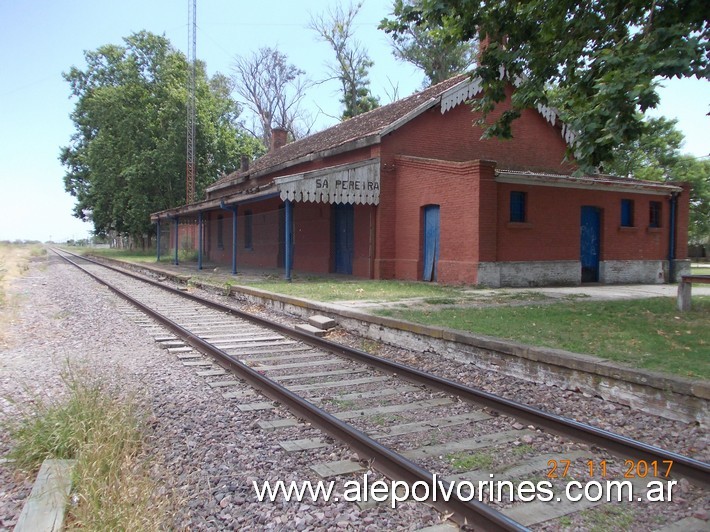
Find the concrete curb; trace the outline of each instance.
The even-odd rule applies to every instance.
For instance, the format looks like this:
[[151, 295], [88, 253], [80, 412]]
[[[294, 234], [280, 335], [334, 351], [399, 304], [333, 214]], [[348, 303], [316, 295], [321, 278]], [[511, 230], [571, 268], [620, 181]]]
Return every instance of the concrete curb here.
[[76, 464], [76, 460], [46, 459], [42, 464], [31, 492], [22, 510], [13, 532], [57, 532], [63, 530], [66, 510], [72, 482], [72, 472]]
[[[432, 353], [530, 381], [576, 390], [601, 397], [648, 413], [686, 422], [696, 422], [703, 426], [710, 425], [710, 382], [639, 370], [597, 357], [555, 349], [520, 344], [513, 341], [371, 315], [340, 306], [277, 294], [244, 286], [229, 285], [229, 292], [249, 301], [307, 319], [314, 314], [325, 314], [337, 318], [339, 325], [362, 336], [394, 345]], [[225, 294], [228, 288], [154, 266], [96, 257], [101, 260], [110, 261], [132, 270], [161, 275], [180, 283], [188, 283], [196, 287]]]

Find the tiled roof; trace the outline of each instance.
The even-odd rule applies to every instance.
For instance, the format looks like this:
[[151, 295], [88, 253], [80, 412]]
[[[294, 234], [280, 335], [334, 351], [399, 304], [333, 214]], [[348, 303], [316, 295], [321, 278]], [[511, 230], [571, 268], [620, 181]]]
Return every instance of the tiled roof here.
[[329, 128], [288, 144], [252, 162], [248, 171], [237, 171], [223, 177], [207, 189], [209, 190], [221, 188], [244, 176], [262, 173], [272, 168], [287, 166], [289, 162], [298, 160], [309, 155], [325, 151], [378, 134], [396, 122], [402, 119], [428, 101], [439, 97], [448, 89], [468, 79], [469, 75], [463, 74], [428, 88], [410, 96], [339, 123]]

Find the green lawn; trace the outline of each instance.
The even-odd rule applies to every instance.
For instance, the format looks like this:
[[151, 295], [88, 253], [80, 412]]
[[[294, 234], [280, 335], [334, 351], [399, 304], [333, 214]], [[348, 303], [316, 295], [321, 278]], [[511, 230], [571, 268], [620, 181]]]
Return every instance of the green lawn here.
[[393, 301], [412, 298], [431, 298], [438, 301], [439, 299], [453, 302], [465, 296], [462, 288], [458, 287], [436, 285], [428, 283], [400, 281], [338, 280], [314, 277], [310, 278], [296, 278], [291, 282], [276, 279], [257, 282], [249, 282], [246, 286], [286, 295], [327, 302], [356, 300], [361, 301]]
[[695, 267], [691, 268], [691, 273], [694, 275], [710, 275], [710, 265], [707, 266], [697, 267]]
[[643, 368], [668, 372], [687, 377], [710, 379], [710, 297], [697, 297], [693, 298], [693, 311], [686, 313], [677, 312], [675, 298], [658, 298], [642, 300], [603, 302], [582, 302], [475, 309], [471, 308], [455, 308], [436, 310], [377, 310], [377, 314], [425, 324], [445, 327], [515, 340], [523, 343], [569, 350], [574, 352], [585, 353]]

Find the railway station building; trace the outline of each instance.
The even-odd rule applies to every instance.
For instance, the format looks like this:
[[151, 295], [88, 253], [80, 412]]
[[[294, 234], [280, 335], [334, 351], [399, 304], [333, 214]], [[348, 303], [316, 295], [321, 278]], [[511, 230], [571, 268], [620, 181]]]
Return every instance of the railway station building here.
[[[231, 266], [234, 273], [241, 268], [282, 268], [288, 278], [293, 270], [315, 274], [338, 273], [364, 278], [415, 280], [498, 286], [577, 285], [584, 282], [621, 283], [659, 283], [672, 281], [688, 271], [687, 248], [689, 189], [685, 186], [604, 175], [577, 175], [574, 163], [565, 160], [565, 151], [575, 138], [551, 108], [526, 109], [514, 124], [512, 140], [485, 139], [468, 102], [481, 92], [477, 80], [462, 75], [289, 144], [284, 130], [273, 130], [271, 151], [254, 162], [243, 161], [240, 170], [223, 177], [208, 188], [203, 201], [152, 214], [152, 220], [165, 229], [177, 251], [185, 221], [194, 234], [200, 268], [203, 260]], [[502, 103], [496, 113], [507, 109]]]

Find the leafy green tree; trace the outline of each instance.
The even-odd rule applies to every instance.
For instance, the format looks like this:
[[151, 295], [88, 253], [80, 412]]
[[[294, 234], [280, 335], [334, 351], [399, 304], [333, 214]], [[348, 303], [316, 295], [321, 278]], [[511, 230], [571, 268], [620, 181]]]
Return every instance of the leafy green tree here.
[[673, 176], [675, 181], [689, 182], [692, 186], [690, 198], [689, 242], [694, 243], [701, 243], [710, 244], [710, 160], [700, 160], [691, 156], [681, 156], [675, 166]]
[[[468, 71], [476, 62], [477, 46], [474, 40], [459, 42], [447, 38], [447, 34], [441, 26], [432, 26], [424, 21], [418, 24], [413, 22], [401, 27], [397, 24], [386, 19], [381, 22], [380, 28], [386, 31], [390, 29], [401, 28], [401, 31], [391, 31], [390, 35], [394, 55], [399, 59], [412, 64], [423, 71], [427, 79], [426, 85], [430, 86], [444, 81], [454, 76]], [[409, 5], [415, 5], [420, 0], [406, 0]]]
[[363, 3], [356, 4], [350, 4], [346, 12], [339, 4], [335, 9], [330, 10], [324, 15], [312, 16], [309, 27], [317, 33], [321, 40], [325, 41], [333, 50], [335, 54], [335, 64], [331, 68], [332, 76], [341, 82], [342, 90], [341, 102], [346, 106], [341, 118], [345, 119], [350, 118], [374, 109], [379, 106], [379, 100], [371, 94], [368, 76], [369, 70], [374, 64], [360, 42], [354, 38], [354, 21]]
[[[60, 159], [67, 169], [64, 179], [66, 190], [76, 197], [74, 216], [93, 222], [95, 234], [104, 235], [113, 231], [145, 243], [154, 231], [149, 218], [150, 213], [180, 205], [185, 202], [187, 65], [184, 55], [174, 49], [166, 38], [143, 31], [124, 38], [124, 46], [106, 45], [85, 53], [86, 68], [73, 67], [63, 75], [71, 86], [71, 95], [77, 100], [72, 115], [75, 131], [68, 146], [61, 148]], [[207, 80], [203, 64], [198, 63], [196, 85], [196, 137], [197, 197], [221, 174], [234, 169], [242, 154], [254, 156], [262, 149], [260, 144], [236, 125], [239, 110], [230, 96], [231, 86], [227, 77], [218, 74]]]
[[511, 137], [511, 122], [519, 117], [522, 109], [548, 103], [549, 92], [556, 89], [561, 95], [561, 111], [568, 111], [575, 118], [567, 124], [578, 134], [573, 153], [585, 170], [594, 169], [609, 159], [616, 146], [639, 139], [644, 129], [640, 113], [657, 106], [659, 99], [656, 89], [659, 78], [695, 76], [708, 79], [710, 58], [710, 26], [706, 0], [656, 0], [652, 2], [637, 0], [590, 0], [582, 2], [570, 2], [559, 0], [532, 0], [524, 2], [473, 2], [465, 0], [421, 0], [413, 4], [396, 0], [394, 12], [395, 20], [386, 21], [387, 31], [403, 34], [413, 24], [440, 27], [453, 42], [465, 42], [480, 35], [486, 44], [475, 72], [482, 80], [483, 96], [475, 101], [475, 107], [486, 115], [506, 98], [506, 89], [511, 81], [518, 86], [512, 97], [512, 107], [486, 128], [488, 136]]
[[642, 133], [640, 137], [617, 147], [612, 153], [613, 159], [602, 164], [602, 168], [604, 172], [620, 176], [659, 181], [678, 180], [674, 175], [678, 163], [681, 157], [681, 147], [684, 140], [683, 134], [676, 128], [677, 120], [670, 120], [664, 117], [644, 119], [642, 123]]
[[677, 182], [686, 182], [691, 184], [689, 238], [691, 242], [707, 242], [710, 238], [710, 160], [704, 160], [681, 153], [684, 136], [676, 127], [678, 121], [661, 118], [646, 118], [642, 123], [642, 135], [635, 140], [618, 147], [612, 152], [613, 159], [602, 164], [604, 171], [616, 175], [656, 181]]

